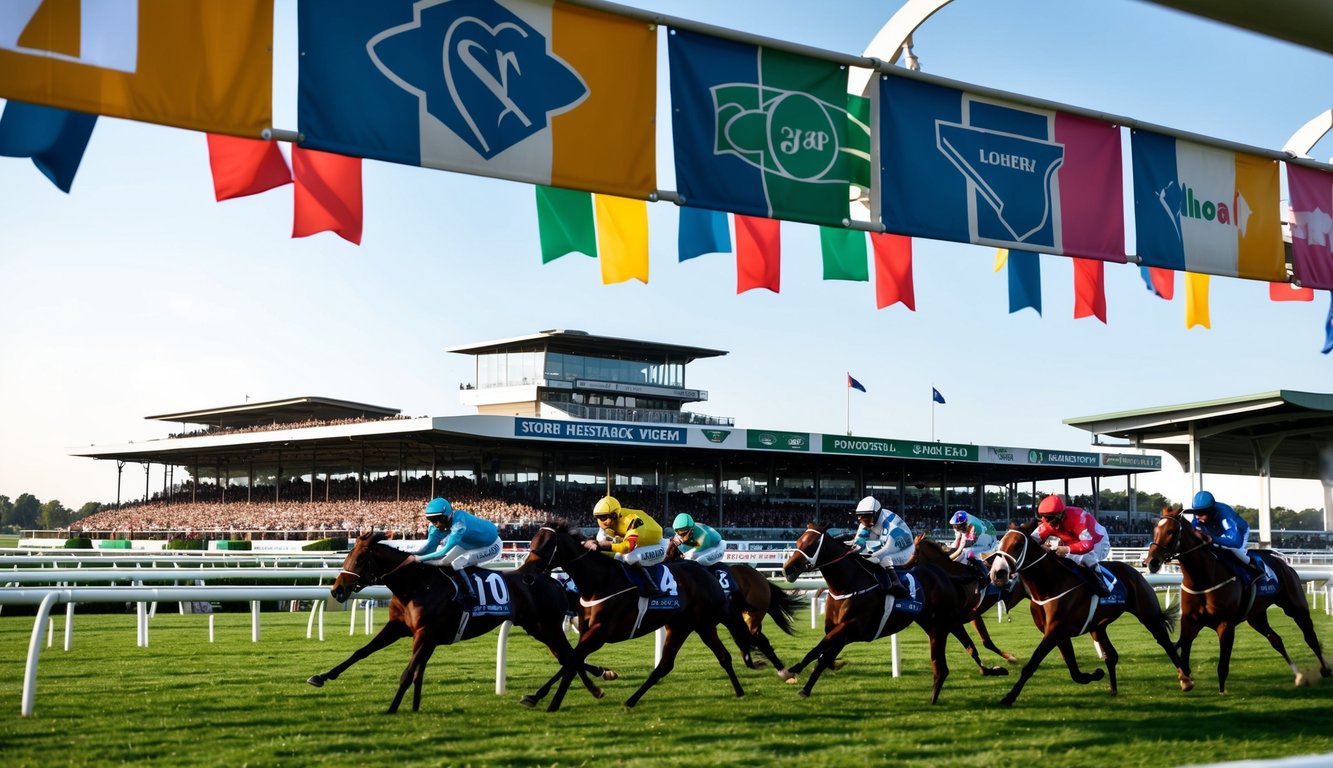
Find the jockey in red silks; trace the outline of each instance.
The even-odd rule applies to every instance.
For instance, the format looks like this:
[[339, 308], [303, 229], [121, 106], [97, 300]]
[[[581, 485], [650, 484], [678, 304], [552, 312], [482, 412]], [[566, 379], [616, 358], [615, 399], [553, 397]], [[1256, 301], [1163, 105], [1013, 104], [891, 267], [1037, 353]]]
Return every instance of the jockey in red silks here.
[[[1085, 575], [1091, 589], [1100, 597], [1106, 597], [1111, 593], [1098, 572], [1098, 563], [1110, 553], [1110, 543], [1106, 531], [1090, 512], [1078, 507], [1066, 506], [1063, 498], [1057, 495], [1048, 495], [1040, 502], [1037, 515], [1040, 522], [1032, 534], [1032, 538], [1056, 554], [1082, 566], [1089, 571]], [[1059, 543], [1050, 546], [1045, 543], [1050, 537], [1055, 537]]]

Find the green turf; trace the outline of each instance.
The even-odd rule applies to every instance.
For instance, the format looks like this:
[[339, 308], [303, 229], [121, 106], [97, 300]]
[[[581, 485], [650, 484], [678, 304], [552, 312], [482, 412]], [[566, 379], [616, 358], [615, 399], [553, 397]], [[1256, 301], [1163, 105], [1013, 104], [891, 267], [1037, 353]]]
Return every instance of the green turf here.
[[[206, 616], [161, 612], [151, 622], [150, 648], [136, 648], [134, 615], [76, 615], [72, 652], [62, 651], [63, 610], [56, 615], [55, 647], [43, 649], [33, 717], [19, 718], [23, 668], [33, 620], [10, 610], [0, 616], [0, 758], [6, 768], [132, 764], [171, 766], [724, 765], [1117, 766], [1164, 766], [1333, 752], [1333, 680], [1298, 690], [1283, 662], [1254, 631], [1242, 628], [1225, 698], [1215, 692], [1216, 639], [1208, 634], [1195, 646], [1196, 691], [1181, 693], [1166, 658], [1131, 616], [1118, 621], [1111, 636], [1121, 651], [1120, 696], [1109, 698], [1105, 681], [1076, 687], [1056, 656], [1049, 657], [1012, 709], [997, 704], [1015, 678], [982, 678], [956, 645], [949, 649], [953, 670], [938, 705], [928, 705], [930, 674], [923, 632], [913, 627], [902, 635], [903, 676], [889, 677], [889, 641], [850, 646], [845, 669], [824, 676], [808, 701], [767, 671], [740, 670], [747, 697], [734, 700], [721, 670], [697, 638], [687, 643], [675, 671], [631, 711], [622, 704], [648, 672], [653, 650], [646, 639], [611, 646], [594, 657], [623, 673], [600, 702], [574, 687], [560, 713], [524, 709], [517, 702], [555, 671], [544, 649], [520, 632], [511, 637], [509, 692], [497, 697], [494, 692], [495, 635], [437, 651], [428, 669], [421, 712], [410, 712], [410, 693], [400, 714], [384, 715], [409, 652], [402, 641], [316, 690], [304, 681], [344, 659], [367, 638], [347, 635], [347, 615], [329, 613], [325, 642], [305, 639], [306, 614], [264, 613], [261, 642], [251, 643], [248, 613], [216, 614], [216, 643], [208, 643]], [[1023, 656], [1038, 639], [1025, 610], [1011, 623], [991, 626], [997, 642]], [[792, 664], [818, 639], [806, 612], [796, 637], [779, 636], [779, 651]], [[1302, 665], [1313, 668], [1313, 659], [1290, 622], [1274, 611], [1275, 624]], [[1088, 638], [1075, 641], [1083, 666], [1097, 665]], [[1326, 645], [1333, 636], [1333, 621], [1320, 611], [1316, 621]]]
[[15, 534], [0, 534], [0, 548], [17, 548], [19, 537]]

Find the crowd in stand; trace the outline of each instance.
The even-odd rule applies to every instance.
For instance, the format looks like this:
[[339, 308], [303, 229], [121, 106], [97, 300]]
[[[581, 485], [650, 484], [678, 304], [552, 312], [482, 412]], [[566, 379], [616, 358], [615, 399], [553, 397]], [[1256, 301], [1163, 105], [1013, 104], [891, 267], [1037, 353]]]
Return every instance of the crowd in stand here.
[[272, 431], [287, 429], [296, 429], [360, 423], [371, 421], [397, 420], [411, 418], [400, 414], [392, 416], [377, 418], [358, 417], [338, 419], [310, 419], [302, 421], [286, 422], [277, 422], [239, 427], [214, 426], [178, 433], [172, 433], [168, 437], [177, 438]]

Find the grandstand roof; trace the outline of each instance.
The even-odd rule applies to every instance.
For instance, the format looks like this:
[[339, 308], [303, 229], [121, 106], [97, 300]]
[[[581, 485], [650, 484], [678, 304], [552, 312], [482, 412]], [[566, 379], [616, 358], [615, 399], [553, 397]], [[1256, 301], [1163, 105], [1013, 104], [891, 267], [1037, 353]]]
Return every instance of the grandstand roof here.
[[1195, 15], [1204, 17], [1328, 53], [1333, 53], [1333, 5], [1326, 0], [1285, 0], [1280, 3], [1259, 3], [1252, 0], [1149, 0], [1157, 4]]
[[1333, 444], [1333, 394], [1280, 390], [1271, 392], [1170, 406], [1157, 407], [1067, 419], [1063, 422], [1098, 435], [1128, 440], [1136, 447], [1164, 450], [1188, 470], [1191, 440], [1197, 443], [1201, 473], [1252, 475], [1259, 473], [1264, 455], [1268, 458], [1272, 478], [1320, 479], [1320, 449]]
[[385, 418], [399, 415], [401, 410], [379, 406], [321, 397], [305, 396], [280, 400], [246, 403], [236, 405], [149, 416], [145, 419], [203, 425], [221, 428], [240, 428], [315, 420], [326, 421], [359, 418]]
[[555, 352], [576, 354], [650, 359], [661, 356], [681, 358], [687, 363], [696, 359], [725, 356], [727, 351], [698, 347], [597, 335], [578, 330], [550, 329], [530, 335], [464, 345], [446, 349], [447, 352], [473, 355], [540, 348]]

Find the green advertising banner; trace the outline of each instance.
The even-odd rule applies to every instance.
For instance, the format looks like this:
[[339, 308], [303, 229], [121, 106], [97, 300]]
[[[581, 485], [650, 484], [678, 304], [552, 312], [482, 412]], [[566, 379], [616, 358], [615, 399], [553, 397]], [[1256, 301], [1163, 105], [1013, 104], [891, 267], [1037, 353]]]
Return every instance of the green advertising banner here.
[[746, 448], [757, 449], [793, 451], [810, 451], [810, 433], [801, 433], [766, 430], [746, 430]]
[[1161, 470], [1161, 457], [1157, 456], [1134, 455], [1130, 454], [1113, 454], [1102, 456], [1102, 465], [1108, 467], [1135, 468]]
[[1083, 466], [1097, 467], [1101, 465], [1101, 454], [1085, 452], [1069, 451], [1058, 451], [1031, 449], [1028, 452], [1028, 464], [1048, 465]]
[[975, 462], [979, 460], [979, 447], [974, 445], [896, 440], [830, 435], [825, 434], [823, 438], [822, 450], [827, 453], [834, 453], [890, 456], [902, 458]]

